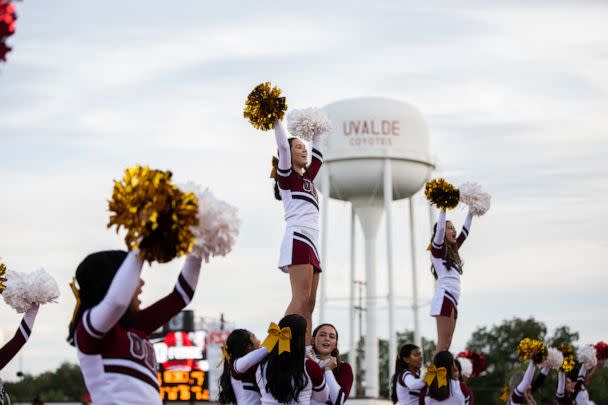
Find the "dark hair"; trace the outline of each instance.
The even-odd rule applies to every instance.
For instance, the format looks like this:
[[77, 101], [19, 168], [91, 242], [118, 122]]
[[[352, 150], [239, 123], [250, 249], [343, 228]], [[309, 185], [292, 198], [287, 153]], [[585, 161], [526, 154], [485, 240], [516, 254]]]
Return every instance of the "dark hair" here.
[[[280, 195], [278, 183], [275, 177], [274, 186], [274, 195], [276, 200], [282, 200], [281, 196]], [[288, 140], [290, 152], [291, 154], [291, 150], [292, 144], [296, 138], [294, 137], [290, 138], [288, 138]], [[278, 177], [278, 172], [277, 175]]]
[[[67, 339], [70, 344], [74, 346], [74, 333], [85, 310], [93, 307], [102, 301], [106, 294], [116, 273], [127, 255], [127, 252], [118, 250], [97, 252], [89, 255], [78, 265], [75, 276], [79, 287], [80, 306], [76, 308], [73, 318], [69, 326], [69, 334]], [[131, 314], [128, 310], [120, 320], [121, 324], [126, 324]]]
[[224, 358], [223, 370], [220, 379], [220, 390], [218, 400], [220, 404], [236, 404], [236, 398], [231, 381], [231, 372], [233, 362], [250, 352], [253, 348], [251, 341], [251, 334], [248, 330], [242, 329], [237, 329], [232, 331], [226, 340], [226, 350], [230, 357], [230, 363]]
[[439, 401], [442, 401], [450, 397], [451, 380], [453, 375], [454, 359], [453, 355], [448, 351], [441, 351], [434, 356], [433, 363], [437, 368], [445, 367], [447, 372], [447, 385], [440, 388], [438, 386], [438, 380], [439, 379], [435, 378], [428, 388], [427, 395], [430, 397]]
[[278, 354], [278, 343], [273, 349], [267, 357], [261, 362], [266, 378], [267, 383], [264, 388], [280, 403], [298, 402], [298, 398], [301, 392], [308, 383], [308, 378], [304, 370], [305, 364], [305, 339], [307, 322], [302, 316], [294, 314], [284, 316], [279, 323], [280, 328], [290, 327], [292, 338], [290, 344], [290, 352], [285, 352]]
[[[442, 256], [445, 261], [445, 266], [449, 272], [454, 267], [461, 275], [464, 271], [462, 270], [464, 263], [461, 259], [458, 252], [460, 245], [457, 243], [453, 245], [445, 242], [445, 235], [444, 238], [444, 246], [442, 250]], [[437, 223], [435, 223], [433, 227], [433, 232], [431, 238], [431, 247], [436, 234], [437, 228]], [[435, 279], [438, 278], [436, 270], [432, 264], [431, 266], [431, 271]], [[446, 219], [446, 224], [448, 222]]]
[[404, 359], [405, 357], [409, 357], [415, 349], [420, 349], [417, 345], [411, 344], [404, 344], [400, 349], [399, 353], [395, 361], [395, 373], [392, 377], [391, 382], [391, 390], [390, 395], [392, 401], [395, 405], [398, 401], [396, 389], [398, 383], [398, 379], [401, 373], [409, 369], [409, 365]]
[[462, 366], [458, 358], [457, 359], [456, 357], [454, 362], [459, 374], [459, 381], [464, 381], [464, 378], [462, 374]]

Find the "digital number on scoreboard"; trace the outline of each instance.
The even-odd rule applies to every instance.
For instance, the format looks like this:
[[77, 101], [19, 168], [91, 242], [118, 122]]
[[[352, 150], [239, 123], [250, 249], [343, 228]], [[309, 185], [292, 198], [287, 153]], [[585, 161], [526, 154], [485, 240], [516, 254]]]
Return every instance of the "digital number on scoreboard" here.
[[160, 392], [162, 400], [179, 401], [189, 401], [194, 400], [205, 401], [209, 401], [209, 394], [208, 385], [206, 379], [206, 373], [203, 371], [180, 371], [171, 370], [159, 372]]

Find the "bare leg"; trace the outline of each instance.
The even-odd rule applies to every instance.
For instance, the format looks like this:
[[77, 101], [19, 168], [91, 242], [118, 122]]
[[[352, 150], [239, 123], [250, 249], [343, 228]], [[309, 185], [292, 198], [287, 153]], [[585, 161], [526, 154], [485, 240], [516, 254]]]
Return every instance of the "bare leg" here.
[[449, 350], [451, 343], [456, 324], [456, 320], [454, 317], [454, 312], [450, 317], [442, 316], [436, 316], [437, 330], [437, 344], [434, 355], [435, 354], [441, 351]]
[[306, 345], [312, 345], [312, 336], [311, 338], [312, 330], [312, 316], [315, 307], [316, 301], [317, 290], [320, 278], [320, 273], [317, 272], [313, 274], [311, 289], [310, 294], [308, 300], [306, 304], [306, 312], [307, 328], [305, 341]]
[[292, 296], [291, 300], [285, 312], [285, 315], [293, 314], [297, 314], [305, 318], [307, 322], [306, 345], [310, 344], [310, 323], [311, 316], [308, 312], [308, 304], [311, 294], [314, 278], [312, 265], [307, 264], [289, 266], [288, 270], [290, 277]]

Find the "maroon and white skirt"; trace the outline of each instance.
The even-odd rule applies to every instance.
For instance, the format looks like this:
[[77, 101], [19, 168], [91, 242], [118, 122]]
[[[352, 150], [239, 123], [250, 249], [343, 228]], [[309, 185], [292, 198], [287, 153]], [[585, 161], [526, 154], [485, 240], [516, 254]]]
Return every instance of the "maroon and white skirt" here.
[[431, 302], [431, 316], [442, 316], [451, 317], [454, 313], [454, 319], [457, 319], [458, 315], [458, 303], [456, 295], [447, 290], [440, 287], [436, 289], [435, 293]]
[[318, 244], [319, 231], [315, 229], [301, 226], [289, 226], [286, 230], [281, 246], [278, 268], [287, 274], [290, 265], [308, 264], [312, 265], [315, 272], [322, 272], [319, 253]]

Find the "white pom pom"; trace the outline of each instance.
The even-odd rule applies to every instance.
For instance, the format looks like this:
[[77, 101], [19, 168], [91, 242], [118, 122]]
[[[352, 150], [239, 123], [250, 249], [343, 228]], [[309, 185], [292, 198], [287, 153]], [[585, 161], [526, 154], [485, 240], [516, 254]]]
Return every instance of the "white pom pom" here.
[[23, 313], [34, 304], [44, 304], [55, 301], [60, 295], [59, 289], [57, 284], [53, 277], [43, 269], [38, 270], [27, 274], [9, 270], [7, 273], [6, 289], [2, 295], [6, 303], [13, 308], [19, 313]]
[[483, 192], [481, 186], [476, 183], [466, 182], [459, 187], [460, 201], [469, 206], [469, 208], [474, 216], [479, 216], [483, 215], [490, 209], [491, 201], [491, 196], [487, 193]]
[[473, 365], [470, 359], [463, 357], [458, 357], [457, 359], [459, 362], [461, 366], [462, 372], [462, 376], [469, 379], [473, 372]]
[[192, 192], [197, 196], [199, 204], [199, 214], [198, 212], [199, 225], [191, 228], [197, 240], [192, 248], [192, 255], [203, 258], [207, 263], [210, 257], [215, 256], [224, 256], [230, 252], [235, 243], [238, 236], [240, 223], [237, 213], [237, 209], [229, 204], [216, 198], [211, 192], [207, 190], [201, 191], [201, 188], [195, 184], [190, 183], [182, 187], [183, 191]]
[[546, 361], [542, 364], [544, 368], [547, 365], [550, 369], [559, 370], [563, 364], [564, 358], [562, 352], [556, 348], [550, 347], [548, 349], [548, 353]]
[[577, 360], [586, 366], [587, 371], [596, 366], [597, 362], [596, 351], [595, 347], [589, 345], [581, 348], [578, 352], [577, 356]]
[[308, 109], [293, 110], [287, 115], [288, 125], [288, 129], [291, 134], [307, 141], [312, 140], [313, 136], [322, 134], [331, 130], [331, 123], [325, 111], [315, 108], [306, 108]]

